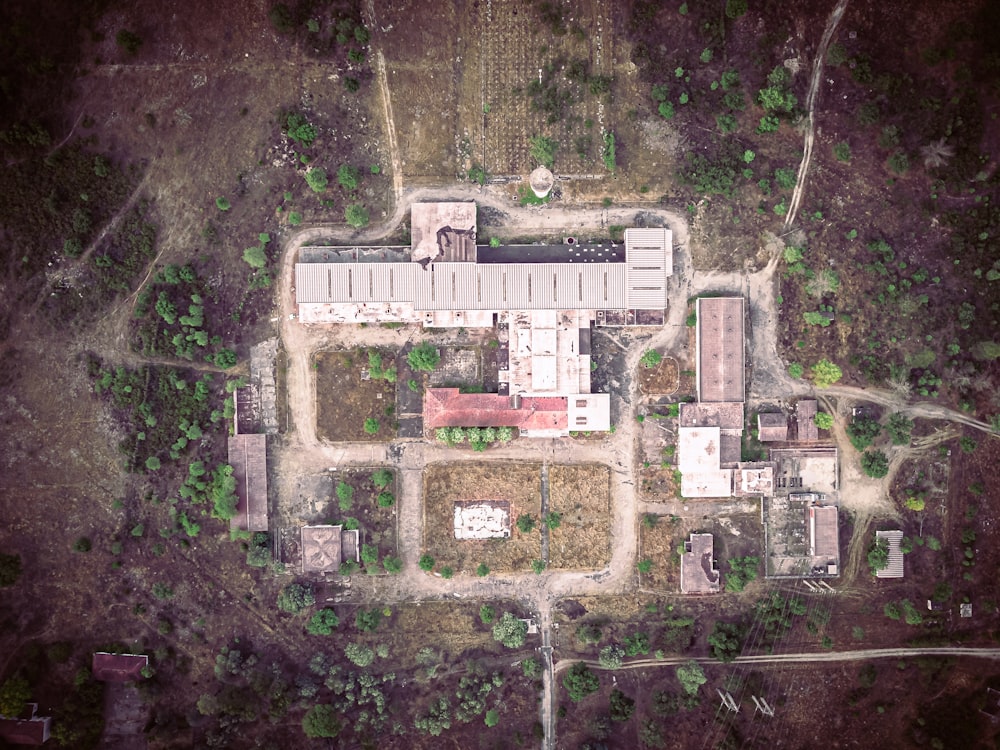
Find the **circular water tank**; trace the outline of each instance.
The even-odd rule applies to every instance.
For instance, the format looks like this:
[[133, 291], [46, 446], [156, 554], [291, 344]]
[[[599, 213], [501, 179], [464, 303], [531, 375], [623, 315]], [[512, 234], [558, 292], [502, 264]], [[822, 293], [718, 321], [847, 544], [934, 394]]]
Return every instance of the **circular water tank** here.
[[529, 175], [529, 184], [532, 190], [537, 197], [542, 198], [546, 197], [551, 190], [554, 184], [554, 177], [551, 171], [547, 168], [543, 166], [539, 166]]

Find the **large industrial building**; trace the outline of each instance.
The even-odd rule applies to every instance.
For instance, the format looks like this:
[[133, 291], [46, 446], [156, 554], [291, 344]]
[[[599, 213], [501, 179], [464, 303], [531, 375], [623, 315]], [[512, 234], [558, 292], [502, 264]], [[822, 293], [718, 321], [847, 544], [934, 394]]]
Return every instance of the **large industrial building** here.
[[[571, 237], [556, 245], [478, 245], [475, 202], [416, 203], [411, 208], [411, 246], [374, 248], [317, 246], [303, 248], [295, 270], [295, 290], [299, 316], [302, 323], [418, 323], [428, 327], [497, 327], [501, 351], [500, 391], [488, 405], [481, 395], [430, 391], [426, 396], [425, 425], [451, 425], [464, 413], [478, 415], [485, 411], [490, 420], [485, 423], [520, 427], [522, 435], [544, 437], [610, 429], [610, 396], [591, 393], [590, 339], [592, 325], [662, 325], [667, 304], [667, 284], [672, 272], [672, 235], [667, 228], [626, 228], [623, 244], [582, 245]], [[544, 402], [547, 409], [543, 427], [538, 414], [528, 412]]]

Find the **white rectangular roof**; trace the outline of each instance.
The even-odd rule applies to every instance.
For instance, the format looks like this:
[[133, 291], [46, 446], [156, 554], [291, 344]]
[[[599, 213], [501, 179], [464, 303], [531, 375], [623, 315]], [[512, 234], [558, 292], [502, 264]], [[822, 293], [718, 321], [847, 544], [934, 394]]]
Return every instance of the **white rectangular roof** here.
[[667, 295], [666, 286], [667, 278], [672, 275], [672, 233], [667, 228], [627, 228], [625, 233], [628, 297], [627, 308], [632, 309], [664, 309], [667, 305]]
[[733, 471], [729, 469], [717, 469], [713, 471], [682, 473], [681, 496], [687, 498], [722, 498], [732, 496], [732, 489]]
[[678, 446], [678, 469], [685, 475], [690, 472], [699, 472], [716, 470], [720, 469], [720, 453], [721, 431], [719, 427], [680, 427], [679, 431]]

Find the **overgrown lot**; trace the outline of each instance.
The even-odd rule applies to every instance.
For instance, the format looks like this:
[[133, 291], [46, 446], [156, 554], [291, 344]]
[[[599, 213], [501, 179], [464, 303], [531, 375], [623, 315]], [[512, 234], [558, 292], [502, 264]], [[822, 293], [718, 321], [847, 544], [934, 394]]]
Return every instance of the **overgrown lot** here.
[[549, 567], [559, 569], [600, 569], [610, 562], [610, 468], [603, 465], [554, 465], [549, 468], [549, 513], [559, 514], [559, 525], [549, 530]]
[[396, 429], [396, 374], [394, 359], [391, 355], [373, 350], [357, 349], [345, 351], [328, 351], [316, 353], [313, 361], [316, 375], [317, 433], [322, 439], [334, 442], [380, 442], [393, 439]]

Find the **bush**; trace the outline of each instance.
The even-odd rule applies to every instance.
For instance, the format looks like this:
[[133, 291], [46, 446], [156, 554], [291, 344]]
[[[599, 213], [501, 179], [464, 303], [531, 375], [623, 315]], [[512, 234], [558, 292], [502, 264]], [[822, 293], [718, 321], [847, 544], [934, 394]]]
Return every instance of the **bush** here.
[[888, 418], [885, 429], [891, 440], [894, 445], [907, 445], [910, 443], [911, 433], [914, 425], [913, 421], [901, 413], [894, 413]]
[[374, 651], [370, 648], [362, 644], [350, 643], [344, 647], [344, 655], [350, 662], [361, 668], [367, 667], [374, 661], [375, 655]]
[[443, 566], [440, 571], [441, 577], [446, 580], [453, 578], [454, 573], [453, 569], [449, 566]]
[[302, 722], [303, 731], [308, 738], [333, 738], [337, 737], [342, 727], [337, 717], [338, 713], [333, 706], [321, 704], [313, 706], [303, 717]]
[[387, 491], [383, 491], [378, 494], [377, 499], [377, 506], [384, 508], [392, 507], [395, 503], [395, 498], [393, 494]]
[[820, 360], [811, 367], [811, 371], [815, 385], [820, 388], [827, 388], [840, 380], [842, 376], [842, 370], [836, 365], [825, 358]]
[[346, 512], [352, 508], [353, 504], [353, 500], [354, 490], [352, 486], [343, 481], [339, 481], [335, 490], [338, 500], [338, 505], [341, 511]]
[[370, 610], [359, 609], [356, 614], [355, 623], [356, 628], [362, 632], [371, 632], [377, 629], [382, 619], [382, 612], [377, 607]]
[[499, 714], [495, 709], [491, 709], [486, 712], [484, 719], [484, 722], [487, 727], [493, 727], [497, 725], [499, 721]]
[[82, 553], [86, 553], [90, 552], [92, 548], [92, 544], [89, 538], [85, 537], [79, 537], [74, 543], [72, 547], [73, 551]]
[[567, 672], [562, 681], [563, 686], [573, 702], [578, 702], [599, 690], [600, 686], [599, 679], [587, 666], [584, 662], [577, 662]]
[[366, 227], [369, 222], [369, 215], [367, 210], [362, 204], [352, 204], [345, 209], [345, 221], [352, 227], [358, 229]]
[[551, 511], [542, 518], [544, 524], [551, 530], [557, 529], [561, 524], [561, 514], [555, 511]]
[[495, 640], [503, 644], [505, 647], [514, 649], [519, 648], [524, 645], [527, 633], [527, 623], [519, 619], [509, 612], [505, 612], [501, 618], [495, 622], [492, 629], [492, 633]]
[[730, 571], [726, 576], [726, 582], [725, 587], [728, 592], [739, 592], [743, 590], [747, 584], [756, 579], [758, 573], [759, 557], [747, 556], [740, 558], [733, 558], [728, 561]]
[[382, 559], [382, 564], [385, 571], [391, 575], [396, 575], [402, 571], [403, 565], [401, 558], [392, 556], [388, 556]]
[[306, 631], [311, 635], [330, 635], [339, 624], [339, 619], [332, 608], [324, 608], [313, 614], [306, 626]]
[[307, 607], [312, 606], [315, 602], [315, 597], [313, 589], [310, 584], [303, 584], [294, 583], [286, 585], [279, 594], [277, 601], [277, 605], [281, 610], [294, 615], [298, 614]]
[[272, 560], [269, 534], [266, 532], [256, 532], [252, 536], [247, 548], [246, 563], [252, 567], [266, 567]]
[[804, 373], [804, 369], [802, 365], [798, 363], [791, 363], [788, 367], [788, 372], [791, 377], [796, 378], [801, 378]]
[[625, 652], [623, 648], [616, 644], [611, 644], [603, 648], [599, 654], [599, 663], [604, 669], [613, 670], [619, 669], [622, 665]]
[[432, 571], [435, 565], [435, 560], [430, 554], [423, 554], [419, 560], [418, 565], [420, 569], [426, 572]]
[[337, 174], [338, 184], [346, 190], [353, 191], [358, 187], [360, 174], [359, 170], [347, 164], [344, 164], [339, 167]]
[[748, 8], [748, 4], [747, 0], [726, 0], [725, 12], [727, 17], [731, 19], [736, 19], [747, 13]]
[[653, 368], [660, 364], [662, 360], [662, 355], [654, 349], [647, 349], [642, 355], [640, 359], [640, 364], [647, 368]]
[[227, 211], [231, 208], [231, 204], [229, 200], [225, 197], [220, 196], [215, 201], [218, 209], [223, 212]]
[[478, 577], [486, 577], [490, 572], [489, 566], [485, 563], [480, 563], [477, 567], [475, 572]]
[[495, 610], [492, 606], [483, 604], [480, 609], [480, 619], [485, 624], [489, 624], [493, 622], [495, 618]]
[[257, 269], [264, 268], [267, 263], [267, 257], [265, 248], [260, 245], [246, 248], [243, 253], [243, 260], [250, 266]]
[[384, 489], [390, 486], [393, 481], [393, 472], [386, 468], [376, 470], [371, 476], [371, 479], [376, 488], [380, 489]]
[[743, 640], [743, 629], [739, 624], [716, 621], [712, 632], [708, 636], [707, 641], [711, 648], [712, 657], [724, 663], [733, 661], [739, 654], [742, 648]]
[[818, 429], [829, 430], [833, 427], [834, 419], [831, 414], [824, 412], [817, 412], [814, 418], [814, 422]]
[[522, 514], [517, 518], [516, 525], [517, 529], [522, 533], [526, 534], [531, 532], [535, 526], [535, 522], [533, 518], [530, 514]]
[[627, 722], [634, 712], [635, 708], [635, 700], [629, 697], [616, 688], [611, 690], [610, 699], [610, 714], [612, 721], [621, 722]]
[[363, 544], [361, 550], [360, 555], [362, 562], [367, 566], [375, 565], [378, 561], [378, 551], [377, 546], [370, 544]]
[[861, 467], [865, 474], [871, 478], [878, 479], [885, 477], [888, 474], [889, 464], [888, 458], [885, 453], [879, 450], [871, 450], [864, 453], [861, 458]]
[[551, 169], [554, 164], [554, 154], [559, 144], [546, 136], [536, 136], [529, 140], [531, 158], [539, 164]]
[[848, 142], [844, 141], [838, 143], [833, 146], [833, 154], [838, 161], [845, 162], [850, 162], [852, 154], [850, 146]]
[[309, 187], [316, 193], [323, 193], [327, 189], [328, 183], [328, 177], [325, 170], [320, 167], [312, 167], [305, 173], [305, 179]]
[[116, 34], [116, 41], [117, 45], [130, 55], [136, 55], [142, 44], [142, 40], [138, 35], [131, 31], [123, 29]]
[[652, 567], [652, 560], [649, 558], [645, 558], [637, 563], [637, 569], [640, 574], [647, 574], [651, 571]]
[[694, 661], [690, 661], [677, 667], [675, 673], [685, 693], [690, 696], [697, 695], [700, 687], [707, 681], [702, 668], [698, 662]]
[[377, 419], [371, 417], [365, 419], [363, 427], [364, 433], [371, 435], [376, 435], [379, 430], [379, 423]]
[[440, 356], [435, 347], [428, 342], [424, 342], [413, 348], [407, 355], [407, 360], [410, 367], [415, 370], [422, 371], [433, 371], [437, 366], [440, 360]]

